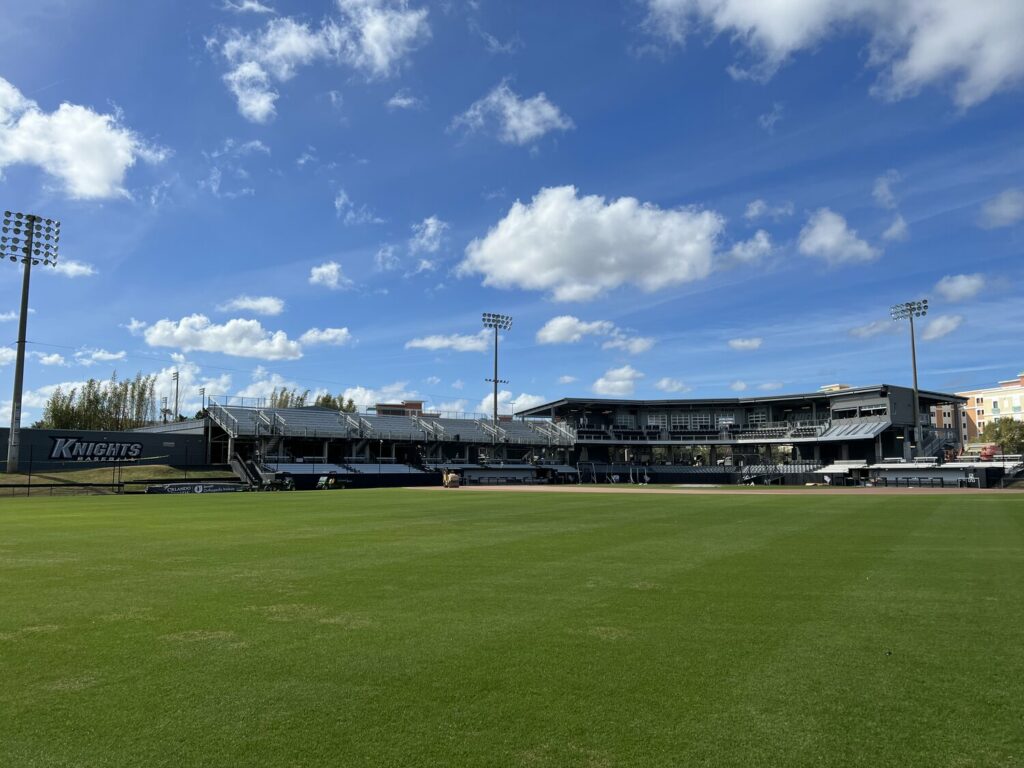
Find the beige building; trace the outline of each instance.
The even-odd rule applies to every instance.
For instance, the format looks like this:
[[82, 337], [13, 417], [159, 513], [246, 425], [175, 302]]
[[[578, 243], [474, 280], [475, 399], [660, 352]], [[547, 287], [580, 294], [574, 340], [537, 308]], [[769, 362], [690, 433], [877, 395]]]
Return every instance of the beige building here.
[[[965, 442], [969, 443], [977, 440], [987, 423], [1000, 418], [1010, 418], [1024, 422], [1024, 372], [1015, 378], [1000, 382], [994, 387], [955, 393], [968, 399], [960, 414], [960, 425]], [[937, 414], [936, 409], [932, 408], [932, 416], [937, 425], [940, 419], [950, 418], [949, 407], [945, 406]]]

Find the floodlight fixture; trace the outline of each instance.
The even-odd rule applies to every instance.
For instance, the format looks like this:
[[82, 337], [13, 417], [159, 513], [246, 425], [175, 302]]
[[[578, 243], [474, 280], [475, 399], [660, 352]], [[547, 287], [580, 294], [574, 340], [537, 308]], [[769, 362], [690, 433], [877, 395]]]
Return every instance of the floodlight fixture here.
[[929, 303], [927, 299], [921, 299], [904, 302], [894, 305], [889, 309], [893, 321], [908, 320], [910, 328], [911, 354], [913, 381], [913, 416], [914, 422], [911, 433], [912, 455], [916, 455], [920, 448], [921, 444], [920, 405], [919, 400], [918, 377], [916, 355], [916, 340], [914, 319], [927, 316]]
[[493, 383], [492, 421], [497, 426], [498, 418], [498, 384], [508, 384], [507, 380], [498, 379], [498, 353], [499, 331], [506, 331], [511, 329], [513, 320], [511, 316], [502, 314], [485, 312], [481, 315], [484, 328], [494, 329], [494, 348], [493, 377], [484, 380]]
[[23, 275], [16, 358], [7, 461], [7, 473], [17, 473], [20, 456], [20, 428], [30, 281], [32, 265], [57, 266], [61, 222], [32, 214], [5, 210], [0, 225], [0, 260], [7, 258], [13, 263], [21, 262], [23, 266]]

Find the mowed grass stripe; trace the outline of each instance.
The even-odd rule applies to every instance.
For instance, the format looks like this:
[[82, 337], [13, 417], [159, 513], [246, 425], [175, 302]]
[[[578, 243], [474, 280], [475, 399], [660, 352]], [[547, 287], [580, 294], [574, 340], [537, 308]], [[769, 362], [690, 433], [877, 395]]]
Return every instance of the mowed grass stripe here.
[[[932, 643], [930, 659], [958, 671], [945, 677], [898, 651], [888, 658], [876, 645], [885, 636], [911, 648], [951, 616], [1001, 639], [1020, 639], [1020, 610], [998, 616], [961, 600], [964, 580], [1020, 597], [1020, 504], [1003, 497], [943, 498], [517, 496], [385, 491], [171, 499], [33, 500], [0, 508], [0, 580], [5, 609], [0, 617], [0, 763], [24, 765], [282, 765], [286, 764], [481, 765], [867, 764], [871, 763], [1004, 765], [1013, 740], [992, 744], [979, 736], [1010, 733], [1021, 704], [1019, 691], [969, 681], [986, 662], [968, 640]], [[1004, 664], [1019, 670], [1022, 644], [1007, 643]], [[864, 584], [887, 584], [888, 601], [879, 605]], [[957, 692], [978, 704], [958, 709], [945, 704]], [[931, 596], [947, 613], [920, 607]], [[950, 713], [960, 716], [964, 727], [949, 728]]]

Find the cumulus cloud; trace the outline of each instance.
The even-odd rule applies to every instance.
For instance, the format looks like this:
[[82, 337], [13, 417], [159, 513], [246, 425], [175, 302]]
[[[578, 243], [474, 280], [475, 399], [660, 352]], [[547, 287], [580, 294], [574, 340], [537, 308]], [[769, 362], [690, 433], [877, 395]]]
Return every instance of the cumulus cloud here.
[[487, 351], [492, 336], [489, 330], [485, 329], [474, 335], [463, 335], [459, 334], [445, 335], [432, 335], [409, 340], [405, 345], [405, 349], [448, 350], [459, 352], [482, 352]]
[[751, 351], [758, 350], [762, 345], [763, 339], [759, 337], [752, 337], [750, 338], [735, 338], [728, 341], [728, 345], [731, 349], [739, 351]]
[[412, 9], [405, 0], [336, 0], [340, 17], [324, 20], [318, 28], [286, 16], [272, 19], [259, 31], [246, 34], [236, 29], [229, 31], [223, 39], [209, 41], [210, 48], [217, 49], [230, 67], [223, 80], [236, 99], [240, 114], [251, 122], [264, 123], [275, 117], [279, 95], [274, 83], [284, 83], [292, 79], [300, 68], [321, 61], [344, 63], [370, 77], [384, 77], [390, 75], [410, 53], [430, 36], [426, 9]]
[[301, 336], [299, 340], [302, 344], [309, 345], [321, 345], [342, 346], [348, 344], [352, 339], [352, 335], [346, 326], [342, 328], [324, 328], [326, 329], [313, 328], [307, 331]]
[[14, 321], [18, 316], [17, 312], [12, 311], [0, 313], [0, 322], [9, 322]]
[[861, 263], [874, 260], [880, 255], [879, 251], [858, 237], [856, 231], [848, 226], [845, 218], [827, 208], [822, 208], [813, 213], [800, 233], [798, 247], [800, 253], [807, 256], [822, 259], [832, 266], [848, 263]]
[[765, 217], [769, 217], [775, 219], [791, 216], [794, 212], [794, 206], [792, 202], [785, 202], [775, 206], [769, 205], [765, 200], [758, 198], [747, 204], [744, 214], [744, 218], [753, 221]]
[[16, 351], [10, 347], [0, 347], [0, 366], [11, 364], [15, 362], [16, 358]]
[[561, 112], [542, 92], [532, 98], [524, 99], [519, 96], [504, 81], [453, 120], [451, 128], [473, 132], [483, 130], [489, 125], [496, 124], [499, 140], [506, 144], [525, 145], [533, 142], [552, 131], [565, 131], [575, 128], [572, 120]]
[[216, 308], [220, 311], [228, 312], [235, 311], [244, 311], [266, 316], [278, 316], [284, 311], [285, 304], [282, 299], [270, 296], [254, 297], [246, 295], [241, 295], [222, 304]]
[[125, 351], [113, 352], [100, 348], [83, 348], [74, 353], [75, 362], [84, 366], [90, 366], [97, 363], [104, 363], [124, 360], [128, 354]]
[[855, 338], [865, 339], [870, 338], [886, 333], [892, 333], [899, 329], [891, 320], [876, 320], [861, 326], [854, 327], [848, 331], [849, 335]]
[[608, 321], [596, 321], [586, 322], [569, 315], [553, 317], [539, 329], [536, 335], [536, 341], [540, 344], [556, 344], [575, 343], [581, 341], [586, 335], [607, 335], [614, 329], [615, 325]]
[[944, 277], [936, 284], [935, 289], [942, 297], [951, 302], [958, 302], [968, 300], [977, 296], [985, 288], [985, 278], [981, 273], [970, 274], [948, 275]]
[[89, 277], [96, 274], [96, 270], [92, 265], [82, 262], [69, 259], [59, 260], [53, 268], [56, 273], [64, 277], [72, 278], [85, 277]]
[[563, 375], [558, 378], [558, 383], [564, 385], [575, 383], [578, 379], [577, 377], [570, 375]]
[[288, 379], [277, 373], [271, 372], [262, 366], [257, 366], [253, 371], [250, 383], [236, 392], [236, 396], [242, 398], [269, 398], [275, 390], [296, 390], [300, 392], [305, 390], [298, 382]]
[[909, 229], [905, 220], [901, 214], [896, 214], [892, 222], [882, 235], [883, 239], [890, 242], [899, 241], [903, 241], [907, 239], [909, 235]]
[[711, 272], [716, 241], [726, 224], [718, 213], [687, 208], [665, 210], [627, 196], [610, 202], [597, 195], [579, 197], [575, 186], [544, 188], [528, 203], [516, 202], [504, 218], [481, 239], [475, 239], [466, 247], [466, 257], [457, 269], [460, 275], [482, 274], [486, 286], [550, 291], [559, 301], [585, 301], [628, 283], [648, 292], [704, 278]]
[[[521, 393], [518, 397], [514, 397], [512, 391], [501, 390], [498, 394], [498, 410], [499, 414], [511, 415], [515, 412], [519, 412], [546, 403], [547, 399], [543, 396]], [[494, 394], [489, 393], [482, 400], [476, 409], [479, 413], [489, 414], [493, 412]]]
[[408, 110], [417, 109], [423, 106], [422, 100], [414, 95], [406, 89], [401, 89], [388, 99], [386, 106], [391, 110]]
[[631, 366], [626, 365], [621, 367], [607, 370], [604, 374], [593, 383], [592, 388], [596, 394], [615, 396], [628, 396], [634, 393], [636, 382], [645, 376]]
[[87, 107], [64, 102], [54, 112], [44, 112], [35, 101], [28, 99], [7, 80], [0, 78], [0, 171], [11, 165], [29, 165], [37, 167], [56, 180], [68, 196], [74, 199], [102, 199], [128, 196], [123, 184], [127, 173], [139, 160], [150, 163], [163, 162], [169, 152], [150, 143], [122, 124], [120, 114], [101, 114]]
[[231, 2], [231, 0], [225, 0], [223, 7], [224, 10], [240, 13], [270, 14], [274, 13], [274, 9], [259, 2], [259, 0], [239, 0], [239, 2]]
[[433, 215], [412, 226], [413, 235], [409, 241], [409, 253], [414, 254], [423, 252], [428, 253], [435, 253], [440, 249], [442, 238], [450, 225]]
[[366, 224], [377, 224], [384, 223], [384, 219], [379, 217], [365, 205], [356, 205], [349, 197], [344, 189], [340, 189], [335, 196], [334, 205], [337, 217], [342, 220], [346, 226]]
[[955, 0], [784, 0], [769, 3], [746, 0], [647, 0], [649, 27], [672, 42], [682, 43], [693, 29], [705, 26], [743, 46], [750, 57], [728, 68], [735, 78], [769, 79], [794, 54], [819, 47], [836, 34], [849, 29], [865, 30], [870, 38], [867, 63], [880, 74], [871, 91], [877, 95], [892, 100], [913, 96], [924, 86], [952, 83], [954, 100], [962, 109], [980, 103], [999, 91], [1017, 85], [1024, 76], [1024, 48], [1019, 44], [1024, 35], [1024, 4], [1002, 0], [978, 0], [968, 3]]
[[984, 204], [981, 213], [981, 225], [985, 228], [990, 229], [1011, 226], [1024, 219], [1024, 190], [1017, 188], [1011, 188], [1004, 191]]
[[654, 340], [647, 337], [632, 336], [609, 321], [583, 321], [571, 315], [553, 317], [536, 334], [536, 341], [540, 344], [556, 344], [577, 343], [586, 336], [606, 337], [601, 349], [619, 349], [632, 354], [639, 354], [647, 351], [653, 347]]
[[956, 331], [962, 324], [964, 320], [963, 316], [959, 315], [940, 315], [929, 321], [925, 326], [921, 334], [921, 338], [926, 341], [938, 340]]
[[215, 324], [203, 314], [194, 314], [177, 320], [163, 319], [147, 327], [142, 334], [148, 346], [177, 348], [187, 352], [192, 351], [215, 352], [233, 356], [271, 360], [292, 360], [302, 357], [301, 343], [289, 338], [284, 331], [271, 332], [264, 328], [258, 320], [233, 318], [222, 324]]
[[756, 263], [766, 256], [770, 254], [773, 248], [770, 236], [765, 230], [758, 230], [750, 239], [735, 243], [728, 253], [737, 261], [748, 264]]
[[379, 403], [394, 403], [417, 398], [417, 391], [408, 389], [408, 381], [398, 381], [378, 388], [374, 388], [362, 386], [347, 387], [342, 394], [344, 400], [352, 399], [360, 410], [364, 410]]
[[68, 365], [66, 359], [58, 353], [44, 354], [37, 353], [36, 357], [41, 365], [63, 367]]
[[747, 383], [741, 380], [735, 380], [728, 386], [731, 390], [736, 392], [740, 392], [744, 391], [748, 389]]
[[670, 393], [683, 393], [691, 391], [691, 388], [681, 381], [681, 380], [669, 377], [663, 377], [654, 384], [655, 388], [663, 392]]
[[333, 290], [346, 289], [352, 287], [353, 281], [344, 275], [341, 265], [334, 261], [329, 261], [311, 268], [308, 280], [311, 285], [321, 285]]

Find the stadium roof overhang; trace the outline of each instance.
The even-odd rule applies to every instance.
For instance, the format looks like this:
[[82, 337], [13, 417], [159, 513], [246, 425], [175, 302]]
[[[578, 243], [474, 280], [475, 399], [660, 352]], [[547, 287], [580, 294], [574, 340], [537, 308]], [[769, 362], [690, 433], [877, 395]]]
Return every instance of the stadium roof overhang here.
[[[848, 397], [875, 394], [883, 397], [895, 389], [910, 393], [910, 388], [883, 384], [874, 386], [858, 387], [828, 392], [800, 393], [765, 396], [721, 398], [631, 399], [599, 398], [563, 398], [516, 412], [517, 417], [549, 417], [553, 412], [590, 411], [626, 407], [630, 408], [647, 407], [653, 408], [696, 407], [736, 407], [766, 404], [812, 402], [824, 403]], [[952, 394], [923, 390], [919, 390], [919, 397], [922, 402], [931, 404], [944, 403], [965, 403], [967, 398]]]

